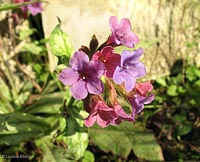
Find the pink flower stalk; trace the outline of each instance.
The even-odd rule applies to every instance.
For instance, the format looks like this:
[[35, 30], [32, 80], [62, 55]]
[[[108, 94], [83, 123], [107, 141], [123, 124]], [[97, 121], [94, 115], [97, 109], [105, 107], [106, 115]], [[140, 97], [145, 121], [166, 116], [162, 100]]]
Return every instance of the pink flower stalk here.
[[82, 51], [76, 51], [72, 57], [69, 62], [70, 67], [66, 68], [61, 72], [59, 76], [59, 80], [63, 82], [64, 85], [69, 85], [71, 86], [70, 90], [72, 95], [75, 99], [79, 100], [83, 99], [87, 97], [88, 93], [95, 94], [100, 94], [102, 93], [104, 88], [100, 78], [104, 73], [105, 68], [102, 62], [94, 60], [89, 62], [89, 58], [87, 54], [86, 54]]
[[99, 100], [93, 108], [92, 106], [92, 109], [89, 115], [85, 120], [84, 123], [86, 127], [90, 127], [94, 125], [95, 122], [97, 122], [97, 124], [103, 128], [108, 126], [110, 124], [115, 123], [114, 120], [118, 118], [118, 117], [117, 113], [113, 110], [114, 109], [109, 107], [101, 100]]
[[92, 59], [95, 60], [99, 60], [103, 62], [105, 66], [105, 76], [109, 78], [112, 78], [113, 76], [114, 71], [116, 67], [116, 66], [120, 64], [120, 60], [121, 56], [119, 54], [115, 53], [114, 52], [114, 48], [110, 46], [108, 46], [104, 47], [101, 51], [98, 51], [94, 54]]
[[130, 48], [132, 48], [136, 45], [135, 44], [139, 42], [139, 40], [137, 36], [131, 31], [131, 25], [129, 19], [126, 18], [122, 19], [119, 23], [115, 16], [111, 16], [109, 22], [112, 33], [110, 37], [111, 42], [117, 43], [115, 44], [118, 45], [124, 45]]

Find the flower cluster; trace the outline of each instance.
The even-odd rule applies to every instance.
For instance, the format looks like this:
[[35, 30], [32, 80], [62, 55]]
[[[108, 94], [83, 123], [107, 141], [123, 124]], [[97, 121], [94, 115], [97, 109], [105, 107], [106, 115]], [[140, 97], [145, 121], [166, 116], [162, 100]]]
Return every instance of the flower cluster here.
[[[64, 85], [70, 86], [70, 91], [73, 97], [78, 100], [83, 100], [85, 109], [89, 114], [84, 123], [86, 127], [91, 127], [95, 122], [102, 127], [105, 127], [109, 125], [119, 125], [123, 120], [132, 122], [135, 120], [135, 116], [143, 110], [145, 104], [151, 103], [154, 99], [154, 95], [150, 93], [153, 89], [152, 83], [148, 82], [137, 83], [137, 79], [146, 75], [146, 69], [144, 64], [139, 61], [140, 58], [143, 53], [143, 49], [141, 48], [132, 51], [124, 50], [120, 55], [114, 51], [114, 48], [118, 46], [125, 46], [132, 49], [139, 41], [138, 37], [132, 32], [130, 21], [125, 18], [118, 22], [117, 18], [111, 15], [109, 22], [111, 30], [111, 33], [107, 40], [103, 44], [98, 47], [98, 41], [94, 36], [90, 44], [90, 48], [84, 46], [73, 54], [69, 62], [69, 67], [65, 68], [59, 75], [59, 80], [63, 82]], [[129, 110], [123, 108], [118, 101], [121, 96], [130, 106]]]

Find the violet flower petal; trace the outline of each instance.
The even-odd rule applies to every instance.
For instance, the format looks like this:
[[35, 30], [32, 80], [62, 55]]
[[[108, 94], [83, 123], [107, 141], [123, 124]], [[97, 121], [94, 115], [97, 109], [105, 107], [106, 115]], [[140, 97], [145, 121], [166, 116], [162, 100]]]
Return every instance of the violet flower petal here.
[[103, 93], [104, 88], [103, 85], [103, 84], [100, 79], [96, 78], [91, 78], [86, 82], [86, 86], [89, 93], [94, 94], [99, 94]]
[[130, 48], [135, 47], [133, 46], [139, 42], [139, 38], [136, 36], [137, 35], [131, 32], [130, 32], [125, 35], [124, 36], [121, 40], [121, 43], [126, 46]]
[[140, 49], [135, 50], [132, 52], [125, 50], [122, 52], [121, 61], [121, 66], [127, 65], [129, 66], [133, 65], [137, 62], [139, 62], [139, 59], [143, 53], [143, 49], [142, 48], [138, 48]]
[[139, 40], [137, 36], [131, 31], [131, 25], [129, 19], [125, 18], [120, 21], [120, 24], [115, 16], [111, 16], [109, 22], [110, 27], [112, 32], [112, 35], [110, 37], [111, 41], [116, 43], [118, 45], [124, 45], [130, 48], [134, 47], [135, 44], [139, 42]]
[[95, 76], [95, 78], [99, 78], [103, 75], [105, 71], [105, 67], [103, 63], [101, 61], [97, 60], [94, 60], [90, 61], [88, 65], [86, 70], [87, 70], [88, 75], [94, 78]]
[[77, 70], [81, 70], [85, 68], [89, 62], [89, 58], [87, 54], [86, 54], [82, 51], [79, 51], [75, 52], [73, 56], [71, 58], [69, 62], [69, 63], [72, 68], [72, 69]]
[[148, 104], [152, 102], [154, 100], [155, 96], [152, 94], [151, 94], [147, 97], [145, 97], [141, 96], [137, 94], [133, 96], [135, 97], [133, 98], [134, 97], [129, 98], [129, 101], [132, 107], [132, 115], [134, 116], [139, 113], [144, 109], [144, 104]]
[[88, 94], [88, 91], [87, 90], [85, 81], [84, 81], [81, 79], [79, 80], [73, 84], [72, 85], [70, 89], [71, 92], [73, 97], [78, 100], [80, 100], [86, 98]]
[[76, 81], [78, 80], [79, 76], [78, 72], [73, 70], [74, 69], [69, 68], [65, 68], [59, 75], [59, 80], [63, 82], [64, 85], [71, 85]]
[[118, 84], [122, 84], [123, 80], [123, 79], [121, 75], [121, 68], [118, 66], [117, 66], [114, 72], [113, 77], [114, 82]]
[[121, 71], [121, 77], [122, 77], [125, 84], [126, 91], [129, 92], [134, 88], [136, 81], [135, 77], [127, 70], [123, 70], [125, 71]]
[[33, 16], [38, 15], [36, 14], [41, 13], [43, 8], [42, 7], [42, 3], [41, 2], [37, 2], [33, 4], [29, 4], [27, 7], [27, 8], [31, 13]]
[[113, 32], [117, 30], [119, 25], [117, 18], [115, 16], [111, 16], [109, 20], [109, 24], [111, 28], [111, 29]]
[[131, 31], [131, 25], [129, 19], [125, 18], [124, 18], [122, 19], [121, 19], [118, 29], [119, 31], [120, 29], [122, 33], [127, 33]]
[[134, 65], [129, 67], [129, 65], [127, 71], [133, 76], [131, 77], [137, 78], [135, 79], [140, 78], [144, 76], [145, 76], [146, 72], [146, 69], [144, 64], [140, 62], [139, 62], [135, 64]]

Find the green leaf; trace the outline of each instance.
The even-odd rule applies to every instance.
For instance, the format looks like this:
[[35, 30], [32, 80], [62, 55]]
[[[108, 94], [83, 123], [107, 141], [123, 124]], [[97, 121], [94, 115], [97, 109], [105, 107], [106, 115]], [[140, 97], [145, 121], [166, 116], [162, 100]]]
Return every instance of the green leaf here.
[[50, 47], [52, 54], [56, 55], [57, 56], [67, 56], [68, 60], [71, 57], [73, 49], [71, 42], [68, 36], [65, 32], [62, 31], [61, 26], [61, 22], [59, 22], [59, 23], [54, 29], [51, 34], [49, 39]]
[[83, 157], [84, 155], [84, 153], [88, 145], [88, 134], [85, 129], [83, 119], [81, 115], [80, 116], [80, 112], [76, 111], [77, 108], [76, 107], [72, 107], [68, 112], [69, 113], [67, 118], [66, 121], [66, 128], [64, 132], [57, 138], [59, 141], [63, 141], [68, 147], [68, 151], [74, 156], [74, 160], [77, 160]]
[[121, 129], [116, 127], [111, 127], [105, 128], [103, 129], [97, 126], [95, 126], [89, 129], [89, 135], [90, 135], [92, 140], [99, 148], [105, 152], [109, 152], [110, 151], [114, 154], [120, 156], [124, 158], [127, 158], [132, 149], [132, 145], [128, 137], [123, 130], [119, 130]]
[[168, 86], [167, 85], [166, 80], [164, 78], [160, 78], [156, 80], [157, 83], [164, 87]]
[[32, 113], [30, 114], [43, 113], [51, 113], [49, 114], [59, 113], [60, 111], [60, 106], [62, 106], [63, 102], [64, 93], [62, 92], [54, 92], [56, 93], [51, 93], [43, 96], [37, 101], [35, 101], [35, 103], [25, 109], [25, 112]]
[[23, 52], [28, 52], [36, 55], [40, 55], [43, 51], [43, 47], [39, 46], [37, 41], [30, 43], [26, 43], [22, 48], [20, 51]]
[[135, 127], [135, 133], [130, 134], [133, 136], [132, 139], [132, 143], [133, 147], [132, 147], [135, 154], [139, 159], [144, 159], [148, 161], [164, 161], [164, 160], [161, 148], [157, 142], [155, 137], [154, 137], [153, 133], [150, 132], [141, 127]]
[[41, 139], [43, 140], [36, 141], [36, 146], [41, 148], [43, 153], [42, 156], [43, 154], [42, 162], [72, 162], [75, 161], [71, 159], [73, 158], [67, 151], [67, 150], [61, 147], [53, 145], [53, 143], [51, 141], [51, 137], [47, 137], [45, 138]]
[[82, 162], [94, 162], [95, 160], [94, 156], [92, 152], [86, 150], [84, 154], [84, 156], [82, 160]]
[[15, 112], [17, 113], [13, 113], [5, 114], [0, 115], [0, 124], [1, 122], [0, 129], [0, 146], [1, 144], [12, 145], [16, 145], [20, 143], [21, 142], [26, 141], [32, 138], [36, 138], [47, 134], [50, 132], [50, 125], [43, 120], [43, 119], [33, 116], [29, 114], [21, 113]]
[[167, 90], [167, 94], [170, 96], [178, 96], [177, 90], [177, 86], [176, 85], [172, 85], [170, 86], [169, 86]]
[[187, 67], [186, 70], [186, 76], [189, 81], [193, 81], [196, 80], [197, 77], [200, 77], [200, 72], [195, 65], [191, 65]]
[[151, 161], [163, 161], [163, 158], [162, 151], [155, 138], [154, 135], [145, 129], [127, 122], [123, 122], [118, 126], [110, 126], [106, 128], [103, 129], [98, 126], [93, 126], [93, 127], [89, 129], [89, 134], [91, 138], [92, 141], [101, 149], [106, 152], [110, 151], [114, 154], [124, 158], [127, 158], [132, 148], [135, 154], [139, 159], [143, 159]]
[[175, 131], [177, 136], [180, 136], [188, 134], [192, 129], [192, 123], [186, 120], [184, 121], [179, 125], [176, 127]]
[[33, 28], [25, 28], [27, 29], [23, 29], [19, 31], [19, 40], [23, 40], [27, 38], [37, 30]]

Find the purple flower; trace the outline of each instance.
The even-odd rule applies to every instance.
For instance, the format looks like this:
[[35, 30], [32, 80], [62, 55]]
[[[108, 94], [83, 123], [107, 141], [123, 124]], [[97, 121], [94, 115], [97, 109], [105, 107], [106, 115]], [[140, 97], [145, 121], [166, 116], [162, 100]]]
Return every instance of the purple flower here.
[[109, 22], [111, 28], [112, 34], [110, 38], [112, 42], [114, 42], [118, 45], [124, 45], [130, 48], [133, 48], [135, 44], [139, 42], [139, 40], [137, 36], [131, 31], [131, 25], [129, 19], [125, 18], [120, 21], [120, 23], [118, 23], [118, 21], [116, 17], [115, 16], [111, 16]]
[[116, 113], [113, 109], [113, 108], [108, 107], [102, 100], [99, 100], [96, 105], [95, 105], [91, 111], [89, 116], [84, 120], [84, 123], [86, 127], [90, 127], [94, 125], [94, 124], [96, 121], [98, 125], [104, 128], [105, 127], [107, 127], [110, 123], [111, 125], [116, 118], [117, 118], [117, 114]]
[[37, 14], [42, 12], [43, 8], [42, 7], [42, 3], [40, 2], [35, 2], [37, 3], [29, 4], [27, 7], [27, 9], [30, 11], [33, 16], [37, 15]]
[[146, 72], [145, 65], [144, 67], [143, 63], [139, 62], [139, 59], [143, 52], [143, 49], [141, 48], [137, 49], [139, 50], [134, 50], [132, 53], [126, 50], [122, 52], [121, 59], [121, 61], [120, 66], [117, 66], [114, 72], [113, 77], [114, 82], [118, 84], [122, 84], [124, 81], [125, 85], [126, 91], [129, 92], [134, 88], [135, 84], [137, 78], [140, 78], [144, 76]]
[[132, 107], [132, 115], [133, 117], [137, 114], [141, 112], [144, 108], [144, 104], [148, 104], [152, 102], [154, 100], [155, 96], [152, 94], [148, 95], [150, 96], [145, 97], [138, 94], [135, 94], [134, 97], [129, 97], [128, 99]]
[[132, 107], [132, 114], [133, 118], [134, 116], [142, 111], [144, 107], [144, 104], [148, 104], [152, 102], [154, 100], [155, 96], [152, 94], [149, 95], [149, 93], [153, 90], [153, 86], [148, 80], [147, 82], [137, 83], [136, 84], [134, 89], [135, 93], [132, 98], [130, 95], [128, 98], [128, 99]]
[[92, 94], [101, 94], [103, 91], [103, 85], [100, 79], [100, 77], [104, 74], [104, 70], [105, 68], [102, 62], [95, 60], [89, 62], [89, 57], [82, 51], [76, 51], [70, 60], [68, 64], [72, 67], [66, 68], [60, 73], [59, 78], [63, 83], [65, 85], [71, 85], [70, 91], [71, 91], [73, 97], [76, 99], [80, 100], [86, 98], [88, 94], [88, 92]]
[[[25, 13], [27, 13], [27, 11], [31, 11], [29, 12], [34, 16], [38, 14], [39, 13], [41, 13], [42, 9], [43, 11], [42, 4], [41, 2], [36, 2], [32, 4], [29, 4], [26, 6], [21, 7], [22, 11]], [[26, 2], [30, 2], [33, 0], [14, 0], [14, 3], [21, 3]]]

